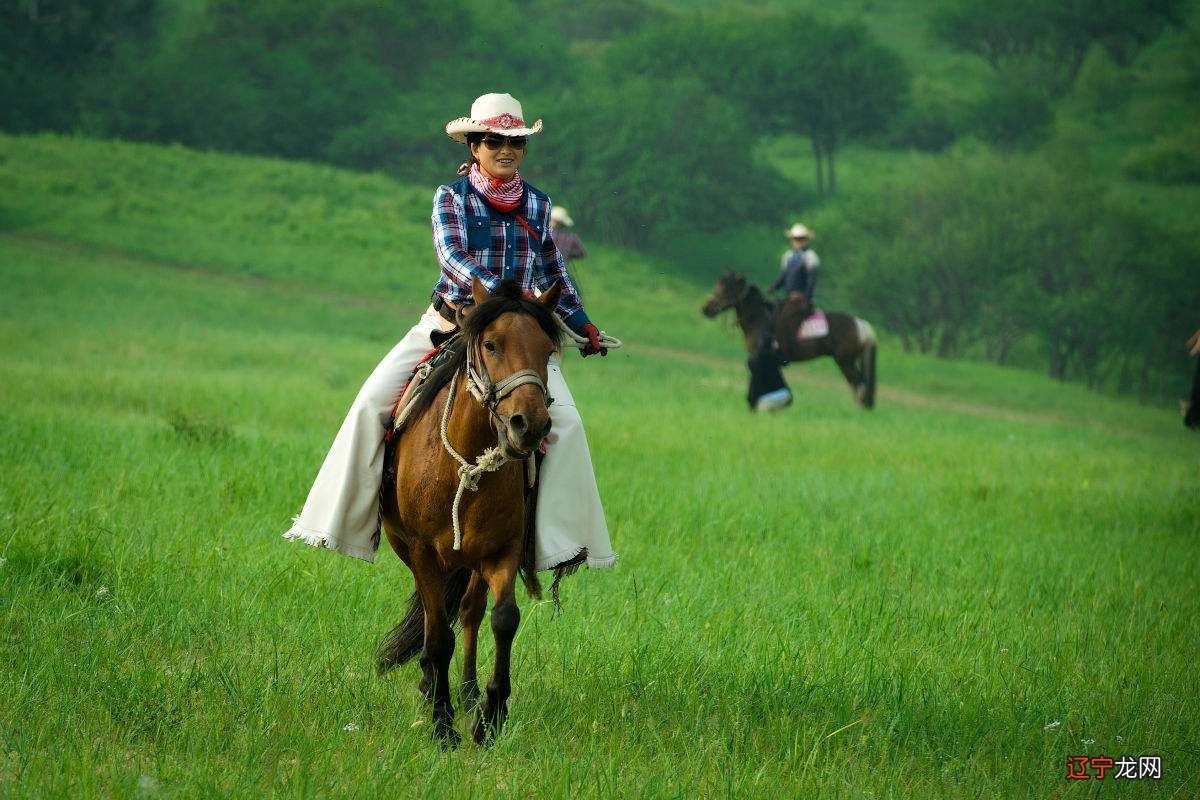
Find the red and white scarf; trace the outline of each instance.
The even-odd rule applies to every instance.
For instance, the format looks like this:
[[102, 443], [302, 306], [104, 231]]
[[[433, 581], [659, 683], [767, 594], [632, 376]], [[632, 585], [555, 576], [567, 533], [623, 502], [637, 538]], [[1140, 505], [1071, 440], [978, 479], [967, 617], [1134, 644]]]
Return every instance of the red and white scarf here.
[[500, 179], [491, 177], [481, 170], [478, 162], [472, 162], [467, 174], [471, 184], [492, 206], [505, 213], [511, 212], [519, 206], [523, 197], [523, 180], [520, 174], [516, 173], [509, 181], [505, 182]]

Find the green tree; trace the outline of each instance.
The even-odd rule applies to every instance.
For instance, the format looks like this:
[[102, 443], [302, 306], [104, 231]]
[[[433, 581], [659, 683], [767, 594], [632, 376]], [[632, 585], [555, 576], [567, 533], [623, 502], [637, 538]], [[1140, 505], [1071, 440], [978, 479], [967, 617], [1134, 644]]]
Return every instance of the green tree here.
[[909, 75], [902, 61], [895, 53], [873, 40], [864, 26], [855, 24], [827, 25], [794, 18], [775, 31], [777, 50], [770, 53], [758, 51], [768, 62], [762, 70], [766, 80], [759, 84], [761, 107], [775, 109], [774, 122], [776, 130], [800, 129], [809, 137], [814, 154], [818, 192], [836, 193], [836, 152], [845, 142], [881, 131], [907, 101]]
[[574, 215], [588, 220], [588, 229], [609, 240], [632, 245], [657, 245], [699, 230], [722, 231], [771, 216], [791, 187], [755, 161], [747, 141], [753, 135], [745, 117], [733, 106], [716, 97], [697, 81], [635, 78], [615, 85], [592, 82], [550, 104], [561, 111], [531, 145], [528, 176], [555, 196], [565, 191]]
[[909, 75], [898, 55], [875, 41], [862, 25], [825, 23], [804, 15], [744, 12], [736, 15], [692, 15], [652, 25], [610, 49], [606, 62], [609, 70], [652, 75], [666, 80], [681, 75], [694, 75], [707, 85], [711, 92], [740, 109], [762, 133], [799, 132], [809, 137], [813, 151], [818, 192], [836, 191], [836, 153], [845, 142], [881, 131], [908, 100]]
[[[1004, 156], [962, 148], [927, 170], [849, 208], [829, 233], [842, 249], [837, 255], [857, 307], [900, 335], [904, 346], [944, 356], [962, 355], [979, 347], [998, 361], [1005, 360], [1014, 341], [1032, 335], [1044, 354], [1044, 367], [1055, 379], [1082, 378], [1094, 383], [1103, 382], [1103, 367], [1126, 348], [1145, 358], [1146, 349], [1123, 338], [1128, 320], [1144, 306], [1147, 286], [1156, 293], [1167, 285], [1163, 278], [1140, 282], [1135, 276], [1139, 270], [1158, 270], [1146, 256], [1152, 236], [1132, 233], [1140, 224], [1114, 214], [1098, 185], [1075, 172], [1039, 158]], [[1170, 283], [1189, 298], [1196, 295]]]
[[0, 127], [10, 131], [69, 130], [78, 119], [81, 78], [91, 72], [103, 69], [122, 47], [147, 44], [155, 38], [159, 16], [158, 0], [11, 0], [0, 5], [0, 122]]
[[1181, 23], [1182, 0], [1060, 0], [1050, 3], [1033, 0], [1011, 0], [1005, 3], [986, 0], [955, 0], [934, 13], [931, 24], [936, 35], [954, 47], [979, 55], [998, 71], [1015, 81], [1034, 81], [1057, 96], [1066, 91], [1074, 80], [1092, 44], [1097, 43], [1106, 48], [1119, 63], [1127, 65], [1142, 47], [1160, 34], [1165, 25]]

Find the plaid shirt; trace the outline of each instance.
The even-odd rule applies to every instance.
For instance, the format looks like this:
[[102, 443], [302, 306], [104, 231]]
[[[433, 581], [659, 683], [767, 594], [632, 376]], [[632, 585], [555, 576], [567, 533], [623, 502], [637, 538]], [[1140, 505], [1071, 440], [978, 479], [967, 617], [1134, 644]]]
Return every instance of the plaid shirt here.
[[521, 213], [541, 243], [516, 220], [516, 213], [505, 214], [493, 209], [464, 179], [455, 184], [438, 186], [433, 202], [432, 225], [433, 242], [442, 272], [433, 292], [455, 306], [471, 302], [472, 278], [478, 278], [489, 291], [495, 291], [502, 280], [516, 280], [523, 290], [546, 291], [557, 281], [562, 291], [557, 311], [572, 330], [578, 330], [589, 321], [576, 288], [568, 274], [565, 260], [548, 233], [551, 204], [547, 196], [527, 184]]

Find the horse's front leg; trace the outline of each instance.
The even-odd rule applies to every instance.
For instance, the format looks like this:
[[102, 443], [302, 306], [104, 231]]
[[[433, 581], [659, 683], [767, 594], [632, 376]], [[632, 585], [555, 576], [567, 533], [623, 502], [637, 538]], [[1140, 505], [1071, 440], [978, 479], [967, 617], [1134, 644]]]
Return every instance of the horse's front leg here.
[[499, 734], [507, 716], [507, 704], [511, 691], [510, 673], [511, 647], [520, 622], [520, 613], [515, 596], [515, 583], [519, 561], [519, 548], [514, 548], [512, 553], [495, 562], [485, 562], [482, 570], [483, 576], [491, 590], [494, 602], [491, 618], [491, 626], [495, 640], [496, 652], [493, 675], [486, 688], [486, 698], [477, 716], [473, 729], [473, 735], [477, 743], [482, 744]]
[[480, 573], [473, 571], [461, 604], [460, 617], [463, 633], [463, 678], [461, 694], [461, 701], [464, 709], [473, 710], [477, 707], [480, 695], [477, 683], [477, 649], [479, 628], [486, 608], [487, 594], [487, 585]]
[[433, 706], [433, 736], [443, 742], [443, 746], [456, 747], [461, 737], [453, 726], [454, 711], [449, 688], [448, 669], [454, 649], [454, 634], [449, 622], [445, 600], [446, 574], [436, 565], [436, 554], [413, 552], [413, 573], [424, 611], [424, 644], [419, 660], [423, 673], [422, 688], [428, 687]]

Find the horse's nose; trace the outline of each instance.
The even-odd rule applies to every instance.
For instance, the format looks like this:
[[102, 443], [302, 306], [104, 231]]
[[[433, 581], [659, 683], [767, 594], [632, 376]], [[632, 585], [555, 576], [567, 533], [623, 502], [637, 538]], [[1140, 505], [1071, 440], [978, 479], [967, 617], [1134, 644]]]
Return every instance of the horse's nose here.
[[508, 421], [509, 440], [516, 443], [524, 450], [531, 450], [539, 446], [541, 442], [549, 433], [552, 423], [547, 415], [544, 424], [531, 423], [528, 417], [522, 414], [513, 414]]
[[528, 429], [528, 424], [524, 415], [518, 413], [509, 417], [508, 424], [509, 430], [515, 440], [522, 441]]

